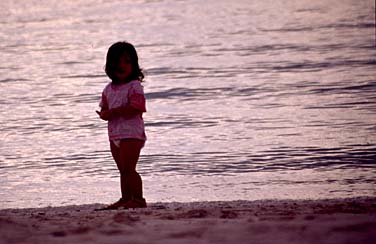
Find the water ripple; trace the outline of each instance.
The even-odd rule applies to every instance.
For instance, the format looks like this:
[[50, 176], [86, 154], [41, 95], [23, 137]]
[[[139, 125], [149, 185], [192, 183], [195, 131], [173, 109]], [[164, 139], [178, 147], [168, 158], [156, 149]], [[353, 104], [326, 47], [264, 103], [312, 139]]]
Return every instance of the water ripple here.
[[251, 154], [239, 152], [232, 154], [225, 152], [208, 152], [196, 153], [188, 155], [170, 154], [163, 154], [147, 155], [143, 156], [140, 166], [142, 170], [147, 174], [151, 174], [159, 172], [167, 172], [179, 174], [201, 174], [216, 175], [239, 174], [248, 172], [283, 171], [294, 170], [315, 169], [320, 170], [345, 169], [374, 168], [376, 164], [376, 145], [370, 145], [365, 148], [353, 149], [347, 147], [339, 148], [318, 148], [314, 147], [306, 148], [279, 148], [261, 152], [257, 154]]

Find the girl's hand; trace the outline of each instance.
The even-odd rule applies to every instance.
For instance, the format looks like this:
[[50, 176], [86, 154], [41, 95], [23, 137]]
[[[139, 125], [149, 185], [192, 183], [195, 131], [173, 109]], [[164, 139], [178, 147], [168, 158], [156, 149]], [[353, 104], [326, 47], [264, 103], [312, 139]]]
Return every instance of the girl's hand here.
[[113, 117], [113, 114], [111, 110], [103, 110], [101, 111], [96, 111], [96, 112], [102, 120], [108, 121], [109, 120]]

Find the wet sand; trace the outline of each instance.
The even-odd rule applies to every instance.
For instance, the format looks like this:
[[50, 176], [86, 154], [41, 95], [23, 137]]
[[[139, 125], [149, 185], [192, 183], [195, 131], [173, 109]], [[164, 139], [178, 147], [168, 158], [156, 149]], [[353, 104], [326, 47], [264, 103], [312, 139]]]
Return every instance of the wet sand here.
[[147, 208], [126, 210], [94, 211], [95, 208], [103, 207], [103, 204], [23, 209], [0, 209], [0, 244], [23, 243], [71, 243], [159, 243], [163, 244], [176, 243], [230, 243], [336, 243], [375, 243], [376, 237], [376, 198], [365, 197], [363, 198], [319, 200], [271, 200], [249, 201], [174, 203], [150, 203]]

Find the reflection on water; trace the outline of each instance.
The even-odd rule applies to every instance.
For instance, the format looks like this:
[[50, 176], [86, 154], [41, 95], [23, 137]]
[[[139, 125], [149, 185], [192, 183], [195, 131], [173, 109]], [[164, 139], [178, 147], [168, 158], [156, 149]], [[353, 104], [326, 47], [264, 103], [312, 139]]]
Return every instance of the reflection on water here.
[[324, 1], [204, 1], [100, 1], [90, 0], [49, 2], [5, 0], [0, 3], [0, 43], [1, 51], [0, 74], [1, 134], [0, 157], [0, 207], [54, 205], [112, 201], [118, 195], [117, 171], [109, 153], [106, 131], [106, 124], [97, 119], [95, 112], [103, 88], [107, 81], [103, 71], [104, 56], [109, 45], [118, 40], [127, 40], [135, 44], [147, 76], [145, 87], [148, 104], [145, 120], [149, 139], [139, 164], [139, 170], [145, 178], [145, 193], [151, 201], [177, 201], [282, 198], [308, 198], [374, 195], [376, 151], [376, 88], [374, 22], [374, 7], [370, 1], [352, 2], [335, 1], [329, 5]]

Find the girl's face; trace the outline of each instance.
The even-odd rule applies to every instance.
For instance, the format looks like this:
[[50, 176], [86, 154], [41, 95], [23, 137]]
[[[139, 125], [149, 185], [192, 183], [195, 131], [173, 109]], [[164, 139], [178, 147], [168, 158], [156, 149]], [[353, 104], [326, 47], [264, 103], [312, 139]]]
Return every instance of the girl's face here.
[[127, 54], [124, 54], [120, 59], [116, 70], [115, 73], [116, 76], [120, 82], [124, 82], [127, 81], [127, 80], [131, 74], [132, 70], [131, 60]]

